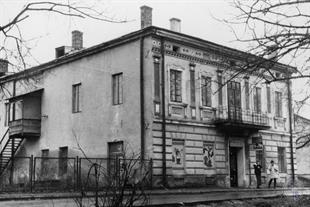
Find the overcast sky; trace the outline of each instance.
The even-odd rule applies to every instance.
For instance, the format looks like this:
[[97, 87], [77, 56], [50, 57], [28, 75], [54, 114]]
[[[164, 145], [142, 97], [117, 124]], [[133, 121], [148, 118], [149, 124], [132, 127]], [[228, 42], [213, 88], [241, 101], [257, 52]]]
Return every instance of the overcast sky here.
[[[247, 45], [235, 41], [235, 37], [230, 27], [219, 20], [232, 18], [236, 12], [231, 4], [233, 0], [96, 0], [92, 1], [80, 0], [76, 2], [86, 3], [91, 2], [93, 7], [99, 10], [104, 10], [107, 16], [120, 20], [128, 20], [128, 23], [111, 23], [87, 19], [69, 18], [65, 18], [62, 16], [46, 13], [31, 13], [30, 17], [20, 25], [21, 30], [26, 40], [31, 40], [32, 53], [38, 62], [33, 62], [33, 64], [37, 64], [52, 60], [55, 56], [55, 48], [64, 45], [71, 45], [71, 31], [76, 29], [84, 32], [84, 47], [92, 46], [140, 29], [140, 6], [147, 5], [153, 8], [153, 25], [169, 29], [169, 19], [173, 17], [181, 19], [181, 32], [187, 34], [194, 36], [227, 46], [243, 50], [247, 50]], [[0, 0], [0, 25], [4, 24], [21, 10], [26, 3], [31, 1], [21, 0]], [[243, 26], [234, 25], [234, 29], [241, 35], [244, 30]], [[297, 84], [295, 93], [299, 92], [301, 87]], [[57, 1], [60, 2], [74, 2], [71, 0]], [[308, 118], [310, 113], [304, 113]]]

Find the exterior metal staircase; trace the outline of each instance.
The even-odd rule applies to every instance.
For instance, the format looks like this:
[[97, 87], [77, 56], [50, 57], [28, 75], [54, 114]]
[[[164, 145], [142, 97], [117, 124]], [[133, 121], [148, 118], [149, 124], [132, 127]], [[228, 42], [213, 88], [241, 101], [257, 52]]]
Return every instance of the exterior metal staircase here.
[[25, 138], [17, 138], [8, 136], [9, 128], [8, 128], [5, 133], [1, 139], [0, 144], [0, 177], [5, 170], [14, 156], [21, 145], [24, 139]]

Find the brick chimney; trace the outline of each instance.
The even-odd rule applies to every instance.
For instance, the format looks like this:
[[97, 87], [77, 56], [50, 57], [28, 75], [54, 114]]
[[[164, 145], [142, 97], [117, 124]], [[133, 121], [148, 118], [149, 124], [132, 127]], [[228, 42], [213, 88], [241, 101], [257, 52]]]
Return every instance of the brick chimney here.
[[72, 46], [73, 50], [79, 50], [83, 48], [83, 33], [81, 31], [75, 30], [73, 31], [72, 32]]
[[141, 29], [143, 29], [147, 27], [152, 26], [152, 8], [144, 5], [140, 7], [141, 13]]
[[170, 21], [170, 30], [174, 31], [175, 32], [179, 32], [180, 34], [181, 30], [181, 20], [177, 18], [171, 18]]
[[0, 58], [0, 76], [1, 76], [5, 75], [8, 71], [8, 64], [9, 62], [7, 60], [3, 59]]

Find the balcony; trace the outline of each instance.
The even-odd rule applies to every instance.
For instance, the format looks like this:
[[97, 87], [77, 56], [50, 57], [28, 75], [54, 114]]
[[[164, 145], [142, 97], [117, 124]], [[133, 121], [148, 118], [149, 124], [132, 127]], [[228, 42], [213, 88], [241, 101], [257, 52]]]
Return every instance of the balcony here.
[[30, 137], [34, 138], [40, 136], [41, 128], [41, 120], [39, 119], [17, 119], [19, 120], [10, 121], [9, 124], [9, 133], [10, 137], [31, 138]]
[[256, 131], [270, 128], [268, 118], [266, 114], [258, 113], [248, 110], [244, 110], [237, 108], [232, 107], [228, 108], [219, 108], [216, 110], [214, 123], [219, 127], [229, 131], [229, 132], [234, 131], [238, 132], [245, 130], [251, 131], [254, 132]]
[[9, 136], [11, 137], [26, 138], [30, 138], [39, 137], [41, 132], [41, 101], [43, 89], [40, 89], [12, 97], [8, 99], [7, 112], [8, 116]]

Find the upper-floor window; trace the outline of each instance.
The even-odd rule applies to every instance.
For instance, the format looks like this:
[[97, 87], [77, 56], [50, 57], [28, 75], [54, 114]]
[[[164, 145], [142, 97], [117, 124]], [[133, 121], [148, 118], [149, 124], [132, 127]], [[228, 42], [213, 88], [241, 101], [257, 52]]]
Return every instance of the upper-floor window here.
[[201, 79], [201, 91], [202, 105], [205, 106], [211, 107], [211, 77], [202, 76]]
[[244, 81], [245, 87], [245, 106], [248, 111], [250, 108], [250, 96], [249, 83], [248, 79], [245, 79], [245, 83]]
[[254, 96], [254, 111], [257, 113], [261, 113], [261, 88], [257, 87], [255, 87]]
[[268, 84], [266, 88], [267, 96], [267, 112], [270, 113], [271, 113], [271, 92], [270, 87]]
[[81, 103], [80, 105], [81, 97], [81, 83], [77, 83], [79, 84], [74, 84], [72, 87], [72, 112], [74, 113], [81, 112]]
[[113, 101], [113, 105], [123, 104], [123, 73], [119, 73], [117, 74], [112, 75], [112, 89]]
[[194, 108], [196, 100], [195, 93], [195, 72], [194, 67], [192, 64], [190, 67], [190, 92], [191, 106], [193, 106]]
[[5, 115], [4, 126], [8, 126], [9, 120], [10, 106], [10, 104], [9, 103], [5, 103]]
[[177, 70], [170, 70], [170, 100], [174, 102], [182, 102], [182, 72]]
[[222, 91], [223, 86], [223, 82], [222, 73], [220, 72], [219, 71], [217, 76], [218, 84], [218, 105], [221, 106], [223, 105], [223, 89]]
[[282, 117], [282, 93], [280, 92], [275, 92], [275, 115], [278, 117]]
[[155, 101], [158, 102], [160, 101], [160, 59], [156, 57], [154, 59], [154, 93]]

